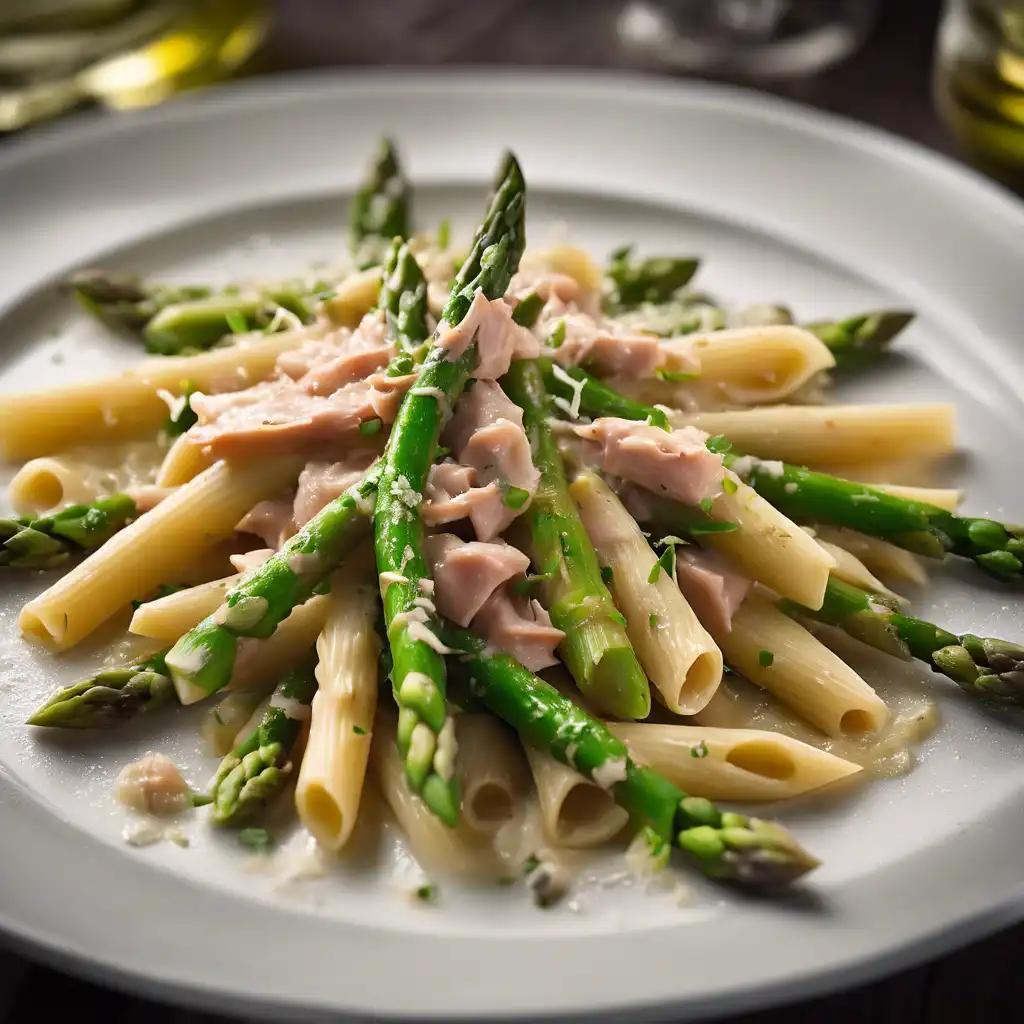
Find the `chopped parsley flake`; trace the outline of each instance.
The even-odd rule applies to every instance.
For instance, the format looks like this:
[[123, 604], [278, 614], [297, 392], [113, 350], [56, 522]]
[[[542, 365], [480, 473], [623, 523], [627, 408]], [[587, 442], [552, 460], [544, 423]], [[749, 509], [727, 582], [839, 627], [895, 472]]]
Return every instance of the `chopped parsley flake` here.
[[239, 831], [237, 838], [240, 844], [258, 852], [267, 852], [273, 844], [273, 839], [270, 833], [266, 829], [260, 828], [246, 828]]
[[556, 326], [547, 337], [546, 342], [549, 347], [557, 349], [564, 343], [566, 336], [566, 324], [563, 318]]
[[706, 446], [708, 450], [716, 454], [725, 454], [731, 450], [732, 445], [724, 435], [715, 435], [708, 438], [706, 442]]
[[528, 876], [530, 874], [540, 866], [540, 861], [536, 856], [530, 855], [522, 862], [522, 869], [524, 876]]
[[359, 433], [364, 436], [370, 436], [375, 435], [380, 432], [383, 426], [383, 423], [379, 416], [361, 423], [359, 427]]
[[648, 582], [654, 584], [658, 582], [662, 569], [675, 579], [676, 550], [674, 544], [669, 544], [659, 558], [649, 574]]
[[699, 504], [701, 509], [707, 514], [711, 514], [713, 507], [713, 499], [709, 497], [701, 500]]
[[698, 379], [700, 375], [697, 373], [692, 373], [662, 369], [657, 369], [655, 372], [657, 379], [667, 382], [674, 383], [679, 383]]
[[710, 522], [696, 524], [690, 528], [690, 533], [694, 536], [706, 535], [711, 534], [733, 532], [738, 529], [737, 523], [717, 521], [708, 521]]
[[177, 437], [185, 433], [198, 422], [198, 416], [192, 409], [190, 403], [191, 396], [196, 393], [197, 389], [194, 383], [185, 381], [181, 385], [181, 405], [168, 418], [163, 425], [163, 431], [169, 437]]
[[759, 651], [758, 658], [759, 665], [763, 668], [766, 668], [772, 666], [774, 659], [774, 654], [769, 650], [763, 649]]
[[649, 627], [653, 629], [657, 627], [659, 623], [659, 617], [655, 614], [652, 613], [649, 617]]
[[690, 749], [690, 756], [694, 758], [701, 759], [706, 758], [709, 752], [706, 744], [704, 740], [701, 740], [698, 744]]
[[507, 486], [504, 488], [503, 503], [508, 507], [515, 510], [522, 508], [530, 499], [530, 492], [523, 488], [512, 486]]
[[415, 892], [416, 897], [423, 902], [430, 902], [435, 897], [435, 887], [429, 884], [425, 884], [418, 887]]
[[362, 728], [362, 727], [358, 725], [353, 725], [353, 733], [357, 735], [366, 735], [366, 730]]
[[730, 476], [724, 476], [722, 482], [723, 491], [728, 495], [735, 494], [738, 489], [738, 485], [735, 479]]

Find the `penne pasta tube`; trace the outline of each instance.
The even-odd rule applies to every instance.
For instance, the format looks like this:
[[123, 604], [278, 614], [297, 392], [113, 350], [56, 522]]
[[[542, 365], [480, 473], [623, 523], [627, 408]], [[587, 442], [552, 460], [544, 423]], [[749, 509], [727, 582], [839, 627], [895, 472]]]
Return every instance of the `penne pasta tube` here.
[[833, 367], [836, 361], [827, 346], [811, 332], [794, 325], [771, 325], [720, 330], [668, 340], [662, 345], [666, 351], [697, 359], [700, 364], [700, 375], [696, 387], [702, 391], [712, 386], [719, 396], [734, 404], [751, 405], [781, 401], [796, 392], [820, 373]]
[[465, 713], [456, 718], [456, 732], [458, 745], [457, 768], [462, 796], [462, 817], [468, 827], [481, 834], [492, 834], [519, 813], [521, 801], [529, 789], [529, 774], [520, 743], [515, 733], [492, 715], [481, 713]]
[[535, 783], [545, 833], [552, 844], [577, 848], [598, 845], [612, 838], [625, 826], [629, 819], [628, 813], [615, 803], [609, 792], [545, 752], [525, 744], [524, 748]]
[[603, 275], [601, 270], [593, 261], [586, 251], [575, 246], [564, 244], [559, 244], [542, 249], [526, 251], [520, 263], [520, 270], [525, 271], [546, 270], [569, 276], [576, 280], [581, 287], [587, 290], [595, 290], [601, 287]]
[[10, 484], [8, 495], [17, 514], [27, 516], [42, 516], [75, 504], [85, 504], [118, 492], [128, 491], [152, 483], [162, 452], [161, 446], [154, 441], [80, 446], [51, 456], [29, 460], [15, 475]]
[[180, 395], [189, 383], [208, 393], [236, 391], [266, 378], [273, 370], [279, 355], [326, 330], [316, 326], [264, 336], [259, 333], [236, 345], [214, 349], [194, 356], [149, 358], [121, 375], [42, 391], [0, 396], [0, 456], [9, 459], [26, 459], [49, 454], [73, 444], [130, 437], [158, 429], [167, 417], [167, 406], [159, 391]]
[[319, 687], [312, 703], [311, 727], [294, 795], [299, 819], [324, 849], [339, 851], [349, 839], [356, 823], [369, 756], [377, 702], [380, 642], [375, 629], [378, 601], [376, 586], [368, 585], [364, 575], [340, 582], [327, 597], [326, 620], [317, 642], [318, 663], [316, 674]]
[[793, 738], [773, 732], [751, 729], [721, 729], [682, 725], [637, 723], [608, 723], [608, 728], [626, 744], [634, 760], [648, 766], [691, 795], [725, 801], [768, 801], [792, 797], [818, 789], [860, 772], [860, 766]]
[[105, 493], [97, 484], [94, 473], [86, 466], [66, 458], [48, 457], [30, 460], [16, 473], [9, 486], [8, 495], [15, 512], [23, 516], [41, 516], [72, 504], [89, 504]]
[[792, 522], [729, 470], [725, 477], [736, 485], [731, 494], [724, 490], [712, 503], [711, 515], [715, 520], [737, 524], [736, 531], [701, 535], [701, 544], [720, 552], [731, 560], [748, 576], [784, 596], [813, 609], [821, 608], [833, 559], [803, 529]]
[[26, 637], [58, 651], [71, 648], [133, 599], [143, 598], [172, 576], [175, 570], [232, 533], [241, 517], [256, 503], [274, 494], [297, 477], [305, 461], [297, 459], [284, 463], [237, 465], [220, 461], [124, 529], [21, 610], [19, 624]]
[[784, 614], [767, 598], [755, 592], [749, 594], [733, 617], [731, 629], [715, 637], [728, 664], [795, 710], [808, 721], [833, 737], [876, 732], [884, 727], [890, 717], [886, 705], [863, 679], [802, 626]]
[[404, 767], [394, 739], [397, 726], [397, 717], [391, 708], [378, 710], [371, 747], [371, 760], [375, 778], [382, 794], [408, 840], [414, 855], [425, 870], [476, 880], [493, 880], [501, 871], [499, 860], [486, 839], [470, 829], [463, 820], [454, 828], [450, 828], [428, 809], [419, 796], [410, 789], [405, 778]]
[[131, 633], [169, 642], [173, 642], [217, 609], [230, 589], [240, 578], [240, 573], [204, 583], [140, 605], [134, 612], [129, 628]]
[[214, 456], [206, 452], [201, 445], [194, 444], [188, 432], [177, 438], [168, 451], [159, 469], [155, 483], [160, 487], [177, 487], [189, 482], [206, 469], [216, 460]]
[[946, 488], [916, 487], [883, 483], [875, 483], [870, 486], [887, 493], [909, 500], [933, 505], [951, 512], [955, 512], [963, 499], [963, 492], [958, 489]]
[[955, 449], [955, 416], [953, 406], [946, 404], [898, 405], [880, 405], [778, 406], [721, 412], [673, 413], [673, 425], [692, 424], [713, 435], [725, 434], [738, 452], [803, 465], [829, 464], [837, 467], [876, 462], [881, 452], [889, 459], [924, 459], [950, 454]]
[[890, 578], [903, 579], [921, 587], [929, 581], [922, 559], [917, 556], [886, 541], [845, 528], [822, 524], [817, 524], [814, 529], [817, 539], [848, 551], [872, 572]]
[[333, 325], [341, 327], [355, 328], [363, 317], [376, 303], [381, 288], [382, 270], [378, 265], [349, 275], [336, 286], [332, 297], [324, 301], [322, 309]]
[[832, 575], [839, 579], [865, 590], [889, 595], [898, 601], [904, 601], [902, 597], [891, 590], [880, 580], [857, 558], [844, 548], [817, 538], [819, 545], [833, 558], [834, 564]]
[[678, 714], [693, 714], [707, 704], [722, 679], [723, 657], [670, 575], [656, 570], [657, 558], [639, 527], [611, 489], [593, 473], [580, 474], [569, 489], [580, 511], [581, 518], [601, 564], [612, 570], [609, 585], [618, 610], [626, 617], [628, 637], [645, 672], [667, 708]]

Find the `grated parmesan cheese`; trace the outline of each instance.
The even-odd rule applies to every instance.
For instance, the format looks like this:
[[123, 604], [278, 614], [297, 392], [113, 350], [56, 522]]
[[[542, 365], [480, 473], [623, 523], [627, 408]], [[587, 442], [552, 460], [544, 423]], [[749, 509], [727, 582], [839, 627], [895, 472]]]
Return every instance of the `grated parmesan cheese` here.
[[555, 378], [568, 386], [573, 390], [573, 397], [570, 404], [564, 399], [555, 398], [554, 402], [574, 420], [580, 418], [580, 405], [586, 382], [574, 380], [557, 362], [552, 362], [552, 371]]

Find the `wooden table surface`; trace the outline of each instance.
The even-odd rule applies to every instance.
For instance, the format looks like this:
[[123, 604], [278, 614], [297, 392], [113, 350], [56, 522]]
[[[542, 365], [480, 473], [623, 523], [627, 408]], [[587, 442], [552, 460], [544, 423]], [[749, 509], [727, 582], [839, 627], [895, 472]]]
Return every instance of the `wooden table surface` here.
[[[609, 0], [379, 0], [278, 0], [278, 19], [260, 65], [263, 72], [315, 66], [354, 65], [519, 64], [600, 68], [628, 66], [624, 55], [617, 49], [610, 26], [618, 3]], [[938, 960], [874, 984], [823, 999], [728, 1019], [728, 1024], [998, 1024], [1024, 1021], [1024, 924]], [[956, 149], [932, 110], [929, 78], [939, 0], [881, 0], [883, 14], [868, 46], [838, 68], [805, 82], [773, 89], [790, 98], [862, 120], [956, 157]], [[40, 1024], [60, 1016], [74, 1024], [232, 1024], [228, 1019], [165, 1006], [120, 993], [30, 963], [13, 954], [0, 952], [0, 1024]]]

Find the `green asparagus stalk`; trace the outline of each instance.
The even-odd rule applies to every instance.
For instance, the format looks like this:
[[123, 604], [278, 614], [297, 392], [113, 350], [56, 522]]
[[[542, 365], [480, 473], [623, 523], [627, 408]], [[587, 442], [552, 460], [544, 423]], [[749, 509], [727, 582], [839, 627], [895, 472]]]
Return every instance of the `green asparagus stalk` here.
[[872, 487], [787, 464], [727, 454], [725, 464], [786, 516], [800, 522], [818, 521], [843, 526], [889, 541], [902, 548], [927, 557], [940, 558], [949, 553], [972, 560], [990, 574], [1004, 580], [1024, 577], [1024, 527], [981, 518], [962, 517], [936, 506], [895, 496]]
[[278, 307], [282, 307], [299, 318], [304, 323], [312, 322], [317, 298], [297, 287], [285, 285], [256, 291], [225, 291], [197, 299], [163, 305], [143, 328], [142, 335], [148, 351], [161, 355], [179, 355], [208, 348], [229, 334], [259, 330], [271, 323]]
[[206, 286], [172, 286], [147, 284], [136, 278], [92, 268], [73, 275], [69, 282], [75, 296], [89, 312], [108, 323], [141, 337], [151, 353], [163, 355], [180, 355], [208, 348], [228, 334], [261, 329], [270, 323], [279, 305], [306, 322], [312, 321], [317, 297], [301, 284], [288, 283], [257, 289], [228, 288], [217, 292]]
[[929, 622], [902, 614], [897, 603], [886, 595], [870, 593], [830, 576], [822, 607], [816, 611], [784, 599], [779, 602], [780, 609], [795, 617], [806, 616], [836, 627], [874, 648], [907, 660], [914, 658], [927, 664], [932, 670], [953, 680], [968, 694], [994, 704], [1024, 706], [1024, 646], [997, 639], [979, 637], [972, 634], [955, 635]]
[[582, 385], [580, 392], [580, 412], [590, 417], [609, 416], [649, 423], [667, 431], [672, 429], [669, 418], [663, 409], [641, 403], [620, 394], [580, 367], [559, 367], [559, 374], [555, 372], [554, 363], [547, 359], [541, 359], [537, 361], [542, 373], [544, 386], [549, 393], [572, 403], [577, 389], [568, 383], [561, 374], [568, 376]]
[[914, 313], [907, 311], [882, 310], [852, 316], [840, 321], [823, 321], [805, 324], [805, 328], [818, 337], [831, 351], [836, 360], [836, 369], [843, 370], [854, 368], [872, 362], [889, 344], [900, 333], [914, 320]]
[[124, 494], [117, 494], [91, 503], [71, 506], [51, 516], [34, 519], [24, 517], [20, 518], [0, 519], [0, 567], [52, 569], [64, 564], [72, 555], [97, 549], [137, 516], [137, 508], [133, 499]]
[[221, 607], [178, 640], [165, 659], [181, 703], [189, 704], [224, 687], [231, 679], [240, 637], [268, 638], [297, 605], [305, 602], [342, 562], [359, 541], [368, 535], [379, 466], [374, 466], [364, 478], [323, 509], [263, 565], [248, 571], [227, 595]]
[[364, 269], [382, 262], [391, 240], [397, 236], [403, 239], [408, 236], [408, 186], [402, 173], [395, 148], [390, 139], [381, 140], [365, 180], [353, 198], [349, 218], [350, 247], [360, 268]]
[[678, 846], [701, 872], [712, 878], [750, 888], [769, 888], [787, 885], [819, 864], [788, 832], [778, 824], [719, 810], [709, 799], [691, 797], [647, 767], [636, 764], [629, 756], [626, 746], [600, 722], [507, 655], [494, 651], [473, 633], [446, 625], [440, 634], [446, 645], [459, 653], [451, 662], [467, 680], [471, 694], [518, 732], [529, 743], [544, 750], [604, 788], [642, 825], [650, 827], [665, 841]]
[[[410, 785], [442, 820], [452, 825], [457, 821], [459, 800], [452, 762], [447, 722], [445, 665], [441, 656], [420, 631], [437, 627], [436, 618], [415, 603], [426, 595], [422, 584], [432, 576], [423, 548], [424, 529], [419, 506], [443, 424], [445, 408], [454, 408], [478, 360], [475, 341], [458, 359], [449, 360], [447, 349], [434, 344], [422, 365], [417, 388], [406, 395], [392, 429], [385, 455], [374, 519], [377, 572], [394, 574], [398, 579], [386, 588], [384, 602], [388, 638], [393, 661], [392, 682], [400, 712], [397, 741]], [[457, 274], [441, 323], [455, 325], [463, 321], [478, 290], [491, 300], [504, 294], [524, 249], [525, 183], [517, 161], [510, 153], [504, 158], [496, 188], [467, 258]]]
[[421, 269], [407, 244], [396, 237], [386, 258], [378, 306], [386, 312], [390, 332], [402, 352], [419, 354], [429, 334], [426, 320], [427, 310], [427, 285]]
[[669, 301], [677, 291], [689, 282], [699, 266], [699, 260], [691, 258], [653, 257], [634, 262], [630, 259], [632, 247], [624, 246], [613, 253], [606, 274], [612, 286], [605, 300], [606, 312], [613, 313], [634, 309], [644, 303], [663, 303]]
[[534, 464], [541, 474], [539, 490], [520, 519], [521, 529], [528, 533], [527, 551], [542, 582], [546, 606], [553, 624], [567, 634], [560, 647], [563, 660], [583, 694], [600, 712], [626, 719], [646, 718], [650, 710], [649, 685], [626, 634], [625, 623], [602, 579], [600, 565], [570, 495], [561, 456], [548, 420], [548, 399], [539, 365], [532, 361], [516, 361], [501, 382], [510, 399], [523, 409], [524, 426], [531, 445]]
[[210, 785], [212, 801], [212, 820], [219, 825], [242, 825], [268, 805], [280, 792], [291, 773], [290, 757], [306, 716], [298, 712], [310, 707], [317, 688], [315, 665], [312, 661], [288, 672], [277, 686], [269, 704], [256, 728], [223, 759]]
[[72, 729], [104, 728], [116, 725], [141, 713], [148, 713], [173, 701], [174, 689], [164, 662], [164, 650], [136, 664], [118, 669], [105, 669], [88, 678], [60, 690], [36, 710], [27, 721], [28, 725]]

